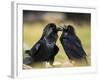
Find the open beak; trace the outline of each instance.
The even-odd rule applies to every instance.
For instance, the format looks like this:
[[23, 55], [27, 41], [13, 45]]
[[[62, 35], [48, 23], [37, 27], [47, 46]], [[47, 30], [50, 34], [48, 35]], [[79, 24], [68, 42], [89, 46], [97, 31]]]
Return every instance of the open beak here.
[[59, 27], [57, 27], [57, 31], [62, 31], [63, 29], [61, 26]]
[[63, 29], [67, 29], [68, 25], [67, 27], [64, 23], [63, 25], [61, 25], [62, 30]]

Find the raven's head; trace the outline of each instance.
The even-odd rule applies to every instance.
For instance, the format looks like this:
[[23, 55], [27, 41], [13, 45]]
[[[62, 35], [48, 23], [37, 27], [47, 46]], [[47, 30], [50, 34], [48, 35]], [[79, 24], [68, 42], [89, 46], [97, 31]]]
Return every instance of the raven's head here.
[[70, 34], [75, 34], [75, 31], [73, 26], [71, 25], [69, 25], [65, 26], [67, 25], [63, 25], [59, 27], [61, 28], [60, 29], [65, 33]]
[[58, 37], [57, 32], [59, 31], [59, 27], [58, 29], [57, 27], [54, 23], [50, 23], [48, 24], [47, 24], [43, 31], [43, 38], [47, 38], [46, 39], [50, 41], [48, 42], [56, 42], [56, 41]]
[[52, 32], [56, 32], [56, 25], [54, 23], [51, 23], [47, 24], [43, 31], [43, 33], [45, 36], [49, 36]]

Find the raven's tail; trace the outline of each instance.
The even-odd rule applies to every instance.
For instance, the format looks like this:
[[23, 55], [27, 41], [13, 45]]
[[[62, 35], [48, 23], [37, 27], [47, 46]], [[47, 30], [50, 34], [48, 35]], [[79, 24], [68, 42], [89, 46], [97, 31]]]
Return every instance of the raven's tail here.
[[30, 50], [25, 50], [25, 54], [27, 54], [31, 56], [31, 54]]
[[25, 50], [25, 53], [29, 53], [31, 51], [29, 50]]

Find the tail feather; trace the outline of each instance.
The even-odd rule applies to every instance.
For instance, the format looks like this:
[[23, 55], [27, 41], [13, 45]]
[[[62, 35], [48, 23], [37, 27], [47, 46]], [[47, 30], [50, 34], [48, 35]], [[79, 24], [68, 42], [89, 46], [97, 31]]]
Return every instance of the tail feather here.
[[29, 50], [25, 50], [25, 53], [29, 53], [31, 51]]
[[27, 54], [31, 56], [31, 54], [30, 50], [25, 50], [25, 54]]

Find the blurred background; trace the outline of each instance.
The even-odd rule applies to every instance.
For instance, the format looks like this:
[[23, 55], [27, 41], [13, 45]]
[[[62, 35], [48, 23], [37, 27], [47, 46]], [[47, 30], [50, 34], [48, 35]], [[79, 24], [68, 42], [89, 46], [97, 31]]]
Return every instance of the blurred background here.
[[[86, 62], [81, 63], [80, 61], [76, 63], [70, 64], [72, 63], [69, 63], [68, 57], [66, 55], [59, 40], [59, 39], [58, 37], [57, 44], [60, 50], [59, 51], [56, 57], [55, 56], [55, 60], [54, 64], [58, 66], [56, 67], [74, 67], [83, 66], [87, 66], [91, 65], [91, 14], [87, 13], [74, 13], [70, 12], [72, 13], [66, 12], [53, 12], [49, 11], [51, 12], [45, 11], [36, 11], [24, 10], [23, 13], [23, 53], [24, 55], [24, 50], [32, 49], [30, 48], [39, 40], [42, 35], [43, 30], [48, 23], [54, 23], [58, 26], [62, 25], [63, 24], [67, 25], [69, 24], [74, 26], [75, 30], [75, 31], [77, 35], [80, 39], [83, 45], [83, 47], [87, 54], [87, 58], [89, 63], [88, 65], [86, 64], [84, 63]], [[58, 34], [59, 38], [62, 32], [59, 32]], [[40, 65], [39, 65], [38, 67], [45, 67]], [[48, 67], [48, 64], [47, 65]]]

